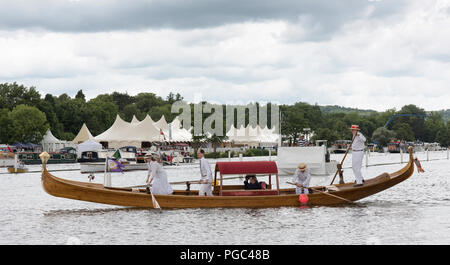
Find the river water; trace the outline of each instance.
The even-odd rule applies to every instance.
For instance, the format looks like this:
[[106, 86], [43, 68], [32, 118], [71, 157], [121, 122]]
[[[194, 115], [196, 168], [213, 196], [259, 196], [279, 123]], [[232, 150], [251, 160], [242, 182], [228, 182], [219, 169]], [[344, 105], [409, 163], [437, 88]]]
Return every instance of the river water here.
[[[72, 200], [50, 196], [41, 187], [40, 173], [7, 174], [5, 168], [0, 168], [0, 244], [18, 244], [22, 245], [37, 244], [87, 244], [115, 245], [120, 244], [192, 244], [196, 245], [235, 244], [283, 244], [296, 245], [303, 244], [326, 245], [343, 244], [347, 245], [362, 244], [450, 244], [450, 163], [445, 152], [430, 152], [427, 159], [426, 153], [417, 153], [425, 172], [420, 174], [416, 171], [411, 178], [389, 189], [359, 201], [354, 205], [331, 207], [247, 209], [181, 209], [169, 210], [137, 209]], [[400, 154], [371, 154], [368, 161], [369, 167], [363, 167], [363, 174], [365, 178], [376, 176], [383, 172], [392, 172], [401, 168], [405, 164], [370, 166], [374, 164], [387, 164], [401, 161]], [[198, 165], [168, 166], [169, 181], [194, 180], [198, 179]], [[129, 172], [113, 174], [112, 181], [113, 186], [128, 186], [144, 184], [146, 171]], [[66, 164], [64, 165], [49, 165], [49, 170], [69, 170], [52, 172], [59, 177], [82, 181], [88, 181], [87, 175], [79, 173], [79, 164]], [[329, 184], [331, 177], [313, 177], [313, 184]], [[345, 181], [354, 181], [352, 170], [344, 169]], [[291, 177], [280, 177], [281, 187], [289, 187], [284, 181], [289, 181]], [[96, 174], [94, 182], [103, 183], [103, 174]], [[330, 158], [339, 161], [344, 157], [340, 154], [332, 154]], [[344, 168], [351, 166], [351, 154], [344, 163]], [[31, 172], [40, 170], [40, 165], [29, 166]], [[251, 158], [260, 160], [277, 159], [275, 157]], [[226, 183], [241, 183], [241, 179], [233, 179]], [[184, 185], [173, 188], [184, 189]], [[212, 167], [216, 160], [211, 160]], [[404, 162], [408, 158], [404, 154]]]

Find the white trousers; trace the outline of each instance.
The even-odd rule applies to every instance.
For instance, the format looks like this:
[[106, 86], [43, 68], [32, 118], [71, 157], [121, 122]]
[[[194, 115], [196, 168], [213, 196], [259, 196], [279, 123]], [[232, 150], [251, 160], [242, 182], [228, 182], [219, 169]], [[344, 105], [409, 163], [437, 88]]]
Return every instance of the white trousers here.
[[303, 194], [301, 193], [305, 194], [309, 194], [309, 192], [308, 188], [304, 187], [306, 188], [303, 188], [303, 192], [302, 193], [302, 188], [298, 187], [296, 187], [296, 194]]
[[212, 185], [209, 183], [205, 184], [200, 184], [199, 195], [200, 196], [213, 196], [212, 193]]
[[358, 184], [362, 184], [363, 182], [363, 177], [361, 171], [363, 158], [364, 156], [364, 152], [362, 151], [355, 151], [357, 152], [352, 152], [352, 168], [354, 175], [356, 179], [356, 183]]

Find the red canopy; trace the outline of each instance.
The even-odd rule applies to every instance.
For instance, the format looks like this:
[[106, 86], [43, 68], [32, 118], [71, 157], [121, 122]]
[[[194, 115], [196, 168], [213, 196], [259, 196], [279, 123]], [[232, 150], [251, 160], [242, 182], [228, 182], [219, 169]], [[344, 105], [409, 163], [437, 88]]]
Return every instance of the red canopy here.
[[277, 164], [273, 161], [239, 161], [235, 162], [216, 162], [215, 173], [219, 172], [223, 175], [230, 174], [278, 174]]

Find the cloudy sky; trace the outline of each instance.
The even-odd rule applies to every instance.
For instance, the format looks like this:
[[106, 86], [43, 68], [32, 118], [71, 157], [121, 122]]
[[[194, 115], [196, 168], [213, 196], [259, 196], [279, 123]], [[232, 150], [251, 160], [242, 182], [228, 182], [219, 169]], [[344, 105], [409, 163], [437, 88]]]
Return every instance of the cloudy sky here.
[[54, 95], [67, 94], [73, 97], [81, 88], [89, 99], [103, 93], [118, 91], [134, 95], [140, 92], [152, 92], [164, 98], [169, 92], [180, 93], [188, 102], [200, 97], [204, 100], [222, 103], [275, 102], [289, 104], [300, 101], [322, 105], [337, 105], [382, 111], [391, 108], [399, 109], [406, 104], [415, 104], [427, 110], [450, 109], [450, 0], [444, 0], [257, 0], [238, 1], [228, 0], [41, 0], [37, 1], [17, 0], [0, 0], [0, 83], [13, 82], [35, 87], [43, 95], [50, 93]]

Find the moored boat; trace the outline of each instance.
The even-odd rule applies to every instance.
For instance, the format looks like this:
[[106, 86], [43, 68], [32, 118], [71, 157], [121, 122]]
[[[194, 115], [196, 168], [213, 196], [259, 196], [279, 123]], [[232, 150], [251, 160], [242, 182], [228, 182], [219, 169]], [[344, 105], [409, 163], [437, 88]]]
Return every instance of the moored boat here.
[[14, 166], [14, 153], [0, 150], [0, 167], [5, 167]]
[[[277, 164], [272, 161], [248, 161], [244, 162], [216, 162], [214, 184], [220, 178], [219, 184], [214, 186], [214, 196], [198, 196], [198, 191], [189, 189], [189, 184], [187, 190], [176, 190], [170, 195], [153, 195], [161, 208], [202, 208], [231, 207], [249, 208], [286, 207], [297, 207], [302, 205], [299, 201], [299, 197], [295, 192], [295, 188], [280, 189], [279, 184]], [[146, 193], [146, 189], [105, 187], [103, 184], [74, 181], [55, 177], [47, 171], [44, 159], [42, 174], [42, 184], [44, 189], [48, 194], [59, 197], [105, 204], [133, 207], [155, 208], [151, 195]], [[415, 172], [412, 146], [409, 150], [409, 162], [401, 169], [392, 173], [385, 173], [370, 179], [366, 179], [363, 186], [354, 187], [355, 182], [325, 186], [317, 186], [310, 189], [307, 205], [336, 205], [356, 201], [367, 197], [387, 189], [409, 178]], [[240, 174], [250, 174], [269, 177], [269, 183], [265, 190], [245, 190], [243, 185], [223, 185], [223, 176]], [[272, 186], [271, 179], [275, 175], [276, 184]], [[45, 153], [40, 155], [45, 159]]]
[[330, 152], [337, 154], [340, 153], [346, 153], [347, 149], [351, 142], [351, 140], [336, 140], [333, 144], [331, 148], [330, 147]]
[[24, 173], [28, 172], [28, 168], [20, 168], [8, 167], [7, 169], [9, 173]]
[[[76, 154], [72, 153], [62, 152], [50, 152], [49, 154], [50, 156], [50, 160], [49, 158], [48, 164], [55, 164], [72, 163], [76, 163]], [[40, 152], [22, 152], [18, 153], [18, 159], [22, 161], [27, 165], [37, 164], [41, 164], [41, 160], [39, 157]]]

